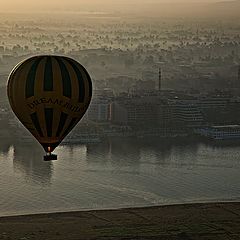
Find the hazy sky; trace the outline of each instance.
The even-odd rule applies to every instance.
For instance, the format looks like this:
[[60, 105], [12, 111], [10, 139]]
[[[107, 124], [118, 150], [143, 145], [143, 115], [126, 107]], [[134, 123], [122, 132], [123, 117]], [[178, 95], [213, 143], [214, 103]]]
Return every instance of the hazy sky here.
[[[205, 14], [211, 16], [211, 14], [219, 14], [219, 11], [230, 16], [233, 12], [235, 15], [239, 15], [235, 6], [230, 9], [216, 9], [215, 7], [217, 2], [231, 2], [240, 3], [240, 0], [0, 0], [0, 12], [7, 11], [11, 11], [15, 12], [20, 11], [50, 11], [54, 10], [61, 11], [69, 10], [82, 11], [88, 11], [115, 12], [140, 14], [144, 14], [148, 16], [154, 14], [158, 16], [162, 15], [173, 16], [177, 15], [178, 16], [182, 15], [183, 16], [189, 14], [193, 16], [196, 12], [202, 16]], [[206, 4], [211, 4], [210, 6], [206, 6]], [[213, 6], [211, 9], [211, 5]]]
[[[17, 4], [18, 8], [20, 6], [25, 7], [29, 6], [48, 5], [58, 4], [63, 5], [68, 4], [66, 5], [73, 4], [79, 4], [77, 5], [84, 4], [96, 4], [98, 5], [102, 3], [105, 4], [110, 4], [115, 5], [113, 4], [132, 3], [142, 4], [145, 3], [153, 3], [151, 2], [158, 3], [180, 3], [185, 2], [194, 3], [198, 3], [209, 2], [207, 3], [221, 2], [221, 0], [118, 0], [68, 0], [42, 0], [38, 1], [30, 0], [0, 0], [1, 5], [1, 9], [3, 7], [10, 7], [14, 8]], [[224, 0], [227, 1], [232, 1], [230, 0]]]

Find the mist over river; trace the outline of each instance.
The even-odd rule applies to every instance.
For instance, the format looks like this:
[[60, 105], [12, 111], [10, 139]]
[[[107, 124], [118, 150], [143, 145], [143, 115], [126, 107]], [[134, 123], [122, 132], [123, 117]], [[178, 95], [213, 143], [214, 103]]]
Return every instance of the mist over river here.
[[34, 142], [9, 142], [2, 139], [0, 143], [0, 216], [48, 212], [70, 211], [90, 209], [101, 209], [133, 207], [195, 202], [240, 201], [240, 144], [223, 144], [219, 145], [192, 140], [184, 141], [178, 141], [154, 139], [114, 138], [95, 144], [84, 144], [80, 145], [74, 144], [62, 145], [54, 152], [59, 156], [57, 161], [43, 162], [43, 152], [40, 146]]

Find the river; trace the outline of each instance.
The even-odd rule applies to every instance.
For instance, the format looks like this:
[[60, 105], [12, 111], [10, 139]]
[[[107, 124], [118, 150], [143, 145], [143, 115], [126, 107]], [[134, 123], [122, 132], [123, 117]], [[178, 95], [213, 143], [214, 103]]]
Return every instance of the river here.
[[230, 145], [226, 144], [218, 145], [192, 140], [184, 141], [180, 140], [176, 141], [156, 139], [115, 138], [97, 144], [69, 145], [62, 145], [54, 152], [59, 155], [57, 161], [43, 162], [43, 151], [37, 143], [13, 143], [1, 140], [0, 145], [0, 216], [50, 212], [73, 211], [77, 210], [134, 207], [197, 202], [232, 201], [240, 201], [240, 144]]

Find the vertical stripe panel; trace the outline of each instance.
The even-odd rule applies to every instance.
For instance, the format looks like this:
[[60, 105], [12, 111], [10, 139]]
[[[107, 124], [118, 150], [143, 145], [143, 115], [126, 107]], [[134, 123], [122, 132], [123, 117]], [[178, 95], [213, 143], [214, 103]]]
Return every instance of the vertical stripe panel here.
[[59, 65], [61, 72], [62, 77], [63, 91], [63, 95], [66, 97], [71, 98], [72, 93], [71, 80], [69, 75], [68, 70], [66, 66], [63, 61], [62, 61], [60, 57], [56, 57], [56, 59]]
[[62, 136], [64, 136], [65, 137], [74, 127], [78, 120], [78, 118], [72, 118], [72, 119], [68, 126], [64, 132]]
[[75, 62], [74, 62], [67, 58], [68, 63], [70, 63], [70, 64], [74, 70], [78, 80], [78, 84], [79, 96], [78, 100], [80, 103], [84, 103], [85, 97], [85, 85], [83, 77], [79, 68], [77, 67], [79, 66], [76, 66]]
[[56, 137], [59, 137], [60, 136], [65, 124], [68, 117], [68, 115], [67, 114], [62, 112], [60, 118], [58, 129], [56, 135]]
[[55, 57], [53, 57], [51, 58], [52, 62], [52, 68], [54, 69], [53, 74], [53, 87], [55, 94], [59, 95], [60, 96], [61, 96], [63, 92], [63, 88], [61, 80], [62, 76], [61, 78], [61, 72], [60, 67]]
[[34, 93], [34, 97], [36, 98], [40, 98], [43, 96], [44, 90], [43, 92], [44, 86], [44, 80], [45, 68], [47, 60], [47, 57], [43, 57], [37, 68], [35, 79]]
[[46, 66], [45, 64], [44, 79], [44, 91], [53, 91], [53, 77], [52, 62], [51, 57], [47, 57]]
[[34, 89], [36, 74], [37, 68], [42, 58], [40, 57], [36, 59], [33, 63], [28, 74], [25, 88], [25, 97], [28, 98], [34, 96]]
[[46, 108], [44, 109], [45, 115], [45, 119], [47, 131], [47, 135], [48, 137], [52, 137], [52, 132], [53, 116], [53, 109], [51, 108]]
[[30, 116], [35, 127], [37, 131], [41, 138], [42, 136], [43, 138], [43, 134], [39, 123], [38, 117], [36, 112], [30, 115]]
[[85, 68], [83, 66], [82, 68], [86, 76], [88, 84], [88, 95], [89, 103], [92, 97], [92, 83], [91, 78], [89, 74]]

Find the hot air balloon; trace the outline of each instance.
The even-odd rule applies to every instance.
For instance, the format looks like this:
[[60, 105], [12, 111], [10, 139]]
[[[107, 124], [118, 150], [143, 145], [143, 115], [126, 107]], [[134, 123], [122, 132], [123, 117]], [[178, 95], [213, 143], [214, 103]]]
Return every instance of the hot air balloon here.
[[84, 67], [73, 59], [63, 56], [57, 56], [45, 55], [43, 56], [34, 56], [18, 64], [12, 71], [9, 76], [7, 89], [9, 101], [13, 111], [23, 125], [27, 128], [43, 147], [46, 153], [43, 160], [50, 160], [57, 159], [56, 155], [52, 154], [53, 150], [59, 145], [66, 136], [82, 118], [90, 103], [92, 94], [92, 85], [90, 76]]

